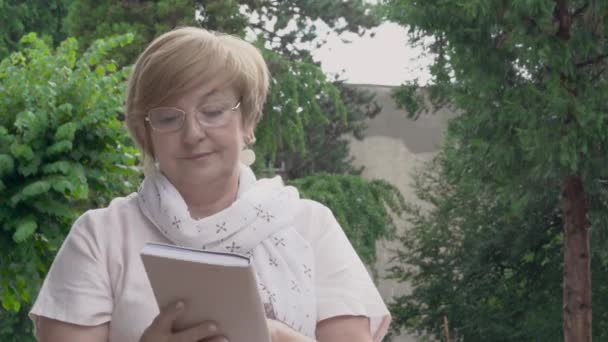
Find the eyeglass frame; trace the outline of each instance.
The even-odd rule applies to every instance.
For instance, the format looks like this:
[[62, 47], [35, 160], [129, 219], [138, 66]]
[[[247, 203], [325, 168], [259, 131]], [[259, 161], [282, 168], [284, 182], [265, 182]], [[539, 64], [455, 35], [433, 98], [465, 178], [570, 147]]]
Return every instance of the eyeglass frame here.
[[[156, 107], [149, 110], [144, 120], [149, 124], [152, 129], [160, 133], [172, 133], [180, 131], [183, 128], [186, 121], [186, 115], [189, 113], [182, 109], [175, 107]], [[176, 110], [183, 113], [181, 122], [179, 128], [173, 130], [163, 131], [165, 130], [160, 130], [154, 126], [151, 122], [150, 117], [150, 113], [154, 110], [162, 109], [164, 108], [169, 109]], [[219, 125], [210, 125], [202, 121], [195, 117], [197, 122], [204, 127], [209, 128], [216, 128], [224, 126], [228, 124], [232, 119], [232, 118], [224, 123]], [[227, 111], [233, 112], [240, 108], [241, 103], [240, 99], [236, 105], [230, 108], [226, 109], [221, 112], [229, 112]]]

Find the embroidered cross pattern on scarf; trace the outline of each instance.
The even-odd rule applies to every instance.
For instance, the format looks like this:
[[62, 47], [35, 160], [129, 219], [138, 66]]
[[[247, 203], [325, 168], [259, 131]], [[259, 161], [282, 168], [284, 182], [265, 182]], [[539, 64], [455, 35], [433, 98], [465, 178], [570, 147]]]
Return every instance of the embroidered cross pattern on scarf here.
[[293, 225], [295, 215], [300, 207], [298, 191], [292, 187], [284, 185], [280, 177], [257, 180], [249, 167], [241, 165], [238, 198], [230, 207], [211, 216], [198, 220], [192, 218], [185, 202], [177, 190], [166, 177], [156, 170], [147, 174], [138, 191], [138, 203], [143, 213], [159, 230], [165, 237], [178, 246], [221, 252], [229, 252], [251, 257], [257, 275], [258, 287], [268, 318], [276, 319], [305, 335], [314, 338], [316, 323], [316, 304], [314, 290], [314, 270], [312, 249], [308, 242], [301, 237]]

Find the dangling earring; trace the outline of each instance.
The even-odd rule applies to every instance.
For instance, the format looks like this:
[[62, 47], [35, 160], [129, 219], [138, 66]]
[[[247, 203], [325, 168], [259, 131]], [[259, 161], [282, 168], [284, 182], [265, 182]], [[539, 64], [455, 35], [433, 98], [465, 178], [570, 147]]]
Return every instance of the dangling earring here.
[[240, 153], [240, 154], [239, 158], [241, 163], [247, 166], [251, 166], [255, 161], [256, 157], [255, 153], [252, 149], [248, 148], [256, 141], [255, 136], [251, 135], [253, 136], [247, 137], [245, 139], [245, 147]]

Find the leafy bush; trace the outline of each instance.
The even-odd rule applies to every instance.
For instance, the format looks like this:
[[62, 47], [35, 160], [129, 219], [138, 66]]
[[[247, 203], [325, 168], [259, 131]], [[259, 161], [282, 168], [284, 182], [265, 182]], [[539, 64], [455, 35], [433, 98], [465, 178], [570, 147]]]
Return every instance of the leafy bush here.
[[122, 108], [123, 93], [128, 70], [120, 70], [106, 57], [110, 51], [128, 44], [132, 38], [129, 34], [96, 41], [83, 55], [78, 55], [76, 39], [67, 39], [54, 51], [34, 34], [29, 34], [20, 41], [25, 47], [22, 51], [14, 53], [0, 62], [0, 211], [0, 251], [0, 341], [26, 341], [32, 339], [30, 324], [24, 320], [30, 305], [35, 298], [53, 257], [75, 218], [86, 209], [106, 204], [111, 198], [132, 191], [137, 181], [136, 150], [128, 145], [126, 131], [118, 118]]
[[375, 180], [371, 181], [365, 180], [358, 176], [325, 174], [324, 173], [290, 181], [289, 184], [298, 188], [304, 198], [309, 198], [324, 204], [331, 209], [358, 254], [368, 266], [372, 267], [376, 259], [376, 253], [375, 244], [377, 240], [393, 237], [396, 229], [392, 215], [400, 215], [405, 207], [403, 196], [396, 187], [382, 180]]

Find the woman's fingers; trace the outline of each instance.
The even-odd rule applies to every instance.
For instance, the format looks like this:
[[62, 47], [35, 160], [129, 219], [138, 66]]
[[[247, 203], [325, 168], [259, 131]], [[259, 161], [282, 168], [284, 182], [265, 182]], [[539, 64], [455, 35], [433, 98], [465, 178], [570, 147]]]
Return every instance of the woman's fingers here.
[[180, 301], [169, 305], [164, 308], [154, 320], [155, 321], [151, 324], [156, 327], [160, 330], [166, 332], [171, 332], [172, 330], [173, 323], [179, 316], [183, 312], [184, 308], [184, 303]]
[[210, 321], [204, 322], [193, 327], [174, 333], [172, 332], [174, 323], [184, 311], [184, 303], [180, 301], [169, 305], [162, 309], [148, 328], [144, 334], [145, 338], [141, 341], [160, 341], [183, 342], [196, 342], [200, 341], [209, 342], [229, 342], [226, 338], [218, 335], [218, 328], [216, 323]]
[[216, 324], [208, 321], [195, 326], [184, 330], [179, 332], [174, 335], [175, 341], [180, 342], [194, 342], [202, 340], [206, 342], [221, 342], [228, 341], [222, 336], [217, 336], [218, 328]]

